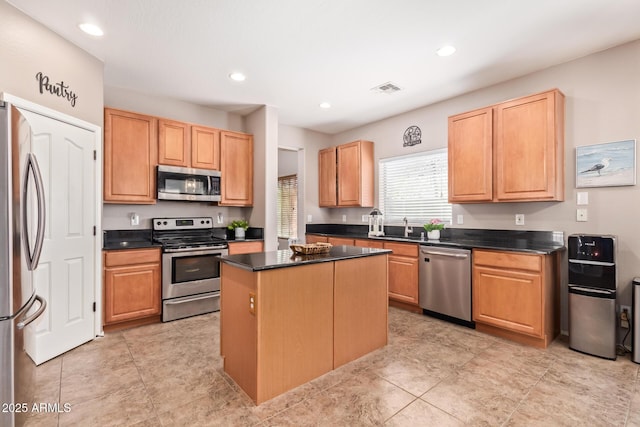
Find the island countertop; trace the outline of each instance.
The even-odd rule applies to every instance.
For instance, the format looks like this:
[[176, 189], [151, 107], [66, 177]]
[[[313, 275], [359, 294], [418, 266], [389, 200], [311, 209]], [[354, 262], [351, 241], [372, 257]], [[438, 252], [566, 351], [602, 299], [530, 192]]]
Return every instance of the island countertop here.
[[333, 246], [328, 253], [309, 255], [304, 255], [294, 254], [291, 249], [255, 253], [231, 255], [224, 255], [219, 257], [221, 261], [232, 264], [241, 268], [252, 271], [258, 271], [302, 265], [343, 260], [371, 256], [387, 254], [393, 252], [387, 249], [369, 248], [350, 246]]

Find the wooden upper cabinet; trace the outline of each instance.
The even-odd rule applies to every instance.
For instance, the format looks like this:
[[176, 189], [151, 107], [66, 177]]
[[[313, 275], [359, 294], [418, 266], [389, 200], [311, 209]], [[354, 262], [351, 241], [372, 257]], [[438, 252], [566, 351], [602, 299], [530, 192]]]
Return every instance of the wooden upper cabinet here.
[[359, 140], [319, 151], [319, 207], [372, 207], [374, 199], [374, 150], [372, 141]]
[[189, 131], [189, 125], [186, 123], [162, 119], [158, 119], [158, 163], [160, 164], [187, 167], [190, 167], [190, 159], [191, 145]]
[[214, 170], [220, 170], [220, 130], [203, 126], [191, 125], [187, 123], [163, 119], [158, 119], [158, 164]]
[[191, 126], [191, 166], [195, 168], [220, 170], [220, 130], [201, 126]]
[[504, 102], [493, 106], [449, 117], [449, 201], [453, 203], [475, 202], [528, 201], [564, 201], [564, 96], [558, 89]]
[[493, 197], [493, 134], [492, 130], [493, 114], [493, 108], [486, 108], [450, 117], [448, 121], [448, 140], [449, 202], [454, 203], [462, 201], [491, 201]]
[[222, 131], [220, 137], [221, 195], [221, 200], [218, 205], [229, 206], [253, 206], [253, 139], [252, 135], [234, 132]]
[[331, 147], [319, 151], [319, 207], [337, 207], [337, 192], [336, 181], [337, 177], [336, 168], [336, 147]]
[[112, 203], [152, 204], [156, 202], [156, 183], [155, 170], [157, 163], [157, 120], [153, 117], [109, 108], [105, 108], [104, 126], [104, 202]]
[[497, 201], [540, 200], [564, 201], [564, 95], [557, 90], [530, 96], [499, 104], [496, 108], [495, 142], [496, 196]]
[[360, 140], [350, 143], [341, 145], [337, 147], [337, 172], [338, 200], [337, 202], [339, 206], [350, 206], [373, 207], [374, 182], [373, 147], [373, 142]]

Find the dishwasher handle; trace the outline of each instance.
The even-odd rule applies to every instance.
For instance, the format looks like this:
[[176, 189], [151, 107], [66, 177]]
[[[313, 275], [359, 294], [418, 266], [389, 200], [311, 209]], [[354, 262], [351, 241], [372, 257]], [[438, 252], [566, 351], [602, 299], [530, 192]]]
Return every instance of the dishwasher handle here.
[[436, 255], [455, 258], [460, 259], [466, 259], [470, 256], [469, 255], [468, 253], [453, 253], [438, 251], [433, 251], [429, 250], [421, 249], [421, 253], [427, 255]]

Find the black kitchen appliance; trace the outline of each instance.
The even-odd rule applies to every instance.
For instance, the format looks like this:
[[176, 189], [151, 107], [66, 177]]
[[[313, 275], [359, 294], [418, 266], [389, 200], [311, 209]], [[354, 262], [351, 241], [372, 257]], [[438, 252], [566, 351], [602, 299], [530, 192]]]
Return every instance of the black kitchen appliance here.
[[616, 323], [616, 303], [617, 281], [615, 236], [591, 235], [572, 235], [568, 237], [569, 303], [569, 347], [574, 350], [609, 359], [616, 359], [617, 332]]

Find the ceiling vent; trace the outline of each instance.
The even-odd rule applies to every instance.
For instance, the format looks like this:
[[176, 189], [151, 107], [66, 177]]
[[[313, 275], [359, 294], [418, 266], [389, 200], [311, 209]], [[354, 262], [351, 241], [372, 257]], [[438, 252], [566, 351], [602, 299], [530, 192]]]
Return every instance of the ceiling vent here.
[[401, 90], [401, 88], [391, 82], [387, 82], [382, 84], [371, 89], [373, 91], [380, 93], [392, 94]]

